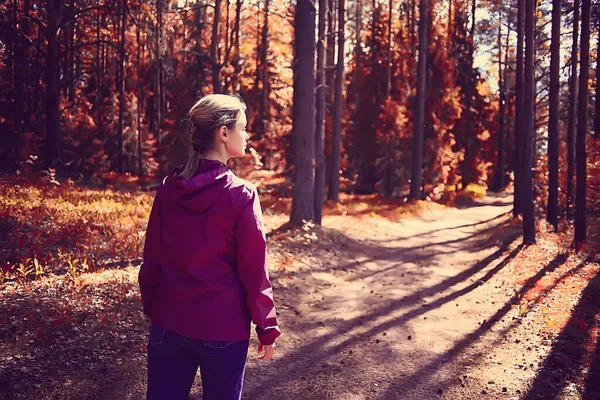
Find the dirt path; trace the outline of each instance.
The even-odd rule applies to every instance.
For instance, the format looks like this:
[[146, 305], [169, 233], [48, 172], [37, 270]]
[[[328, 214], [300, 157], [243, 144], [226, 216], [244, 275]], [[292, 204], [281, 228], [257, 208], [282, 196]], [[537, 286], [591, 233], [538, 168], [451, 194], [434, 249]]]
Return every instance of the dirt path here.
[[[253, 337], [245, 383], [244, 399], [497, 399], [537, 398], [533, 392], [526, 397], [529, 386], [547, 388], [547, 380], [561, 380], [552, 397], [581, 399], [567, 372], [557, 368], [558, 375], [538, 374], [547, 355], [554, 351], [552, 340], [556, 336], [535, 330], [534, 315], [519, 303], [526, 290], [551, 274], [562, 274], [567, 254], [546, 260], [522, 288], [514, 282], [510, 261], [518, 261], [522, 250], [515, 240], [519, 232], [510, 222], [511, 196], [497, 196], [468, 207], [429, 211], [420, 217], [394, 222], [372, 215], [354, 217], [326, 216], [323, 227], [289, 232], [271, 231], [272, 275], [283, 333], [275, 360], [260, 364], [255, 361], [257, 340]], [[145, 399], [145, 339], [147, 322], [142, 314], [136, 280], [137, 267], [84, 275], [77, 283], [37, 282], [29, 288], [0, 291], [0, 364], [0, 399]], [[268, 229], [277, 229], [286, 218], [274, 216], [265, 218]], [[201, 399], [200, 390], [196, 387], [191, 398]], [[587, 294], [590, 299], [600, 298], [600, 291]], [[568, 305], [572, 308], [577, 301], [576, 295]], [[599, 355], [594, 369], [600, 371]], [[581, 362], [586, 354], [579, 348]], [[574, 274], [579, 266], [566, 272]]]
[[[542, 336], [520, 340], [519, 325], [522, 324], [513, 281], [507, 282], [499, 273], [522, 249], [512, 241], [518, 232], [508, 224], [511, 197], [492, 197], [470, 208], [431, 211], [424, 216], [397, 223], [371, 218], [344, 228], [348, 236], [332, 234], [331, 247], [327, 249], [327, 236], [312, 254], [303, 254], [297, 270], [289, 277], [276, 279], [281, 321], [284, 331], [276, 361], [267, 366], [250, 361], [245, 394], [246, 399], [433, 399], [521, 398], [550, 346]], [[341, 217], [329, 217], [323, 224], [327, 229], [349, 224]]]

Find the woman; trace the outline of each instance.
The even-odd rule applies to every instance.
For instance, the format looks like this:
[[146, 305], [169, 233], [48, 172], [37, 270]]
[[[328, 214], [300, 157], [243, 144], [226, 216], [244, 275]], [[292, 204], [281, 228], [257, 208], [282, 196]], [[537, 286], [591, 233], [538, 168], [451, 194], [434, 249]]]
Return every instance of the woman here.
[[187, 399], [198, 367], [201, 373], [204, 399], [240, 399], [250, 335], [250, 320], [254, 321], [260, 344], [258, 348], [259, 360], [269, 360], [273, 355], [276, 338], [280, 335], [266, 263], [266, 242], [263, 230], [261, 208], [256, 188], [250, 183], [235, 176], [226, 166], [228, 159], [244, 156], [247, 140], [245, 106], [238, 98], [227, 95], [209, 95], [198, 101], [189, 112], [193, 152], [183, 167], [176, 168], [163, 181], [157, 191], [148, 224], [142, 265], [138, 274], [144, 312], [152, 321], [148, 345], [148, 399]]

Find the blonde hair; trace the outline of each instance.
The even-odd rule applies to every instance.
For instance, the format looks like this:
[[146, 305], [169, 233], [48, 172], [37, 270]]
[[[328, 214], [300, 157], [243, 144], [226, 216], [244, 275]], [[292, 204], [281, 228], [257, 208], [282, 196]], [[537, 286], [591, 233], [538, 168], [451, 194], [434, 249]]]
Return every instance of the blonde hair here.
[[199, 163], [202, 158], [202, 153], [210, 149], [214, 142], [215, 138], [215, 130], [220, 127], [224, 126], [230, 129], [234, 128], [242, 113], [246, 111], [246, 106], [240, 97], [236, 95], [212, 94], [202, 98], [195, 103], [190, 110], [187, 120], [189, 127], [193, 152], [186, 162], [183, 169], [178, 175], [181, 178], [187, 179], [193, 177], [197, 170]]

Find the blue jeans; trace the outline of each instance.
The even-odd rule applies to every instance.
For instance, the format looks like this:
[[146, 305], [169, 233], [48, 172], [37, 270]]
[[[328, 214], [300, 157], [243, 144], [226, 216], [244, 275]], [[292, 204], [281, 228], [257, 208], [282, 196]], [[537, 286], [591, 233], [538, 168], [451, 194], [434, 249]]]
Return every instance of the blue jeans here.
[[212, 341], [186, 338], [152, 324], [150, 330], [148, 345], [148, 377], [147, 400], [166, 400], [187, 399], [199, 366], [201, 374], [204, 400], [237, 400], [241, 399], [242, 388], [249, 341]]

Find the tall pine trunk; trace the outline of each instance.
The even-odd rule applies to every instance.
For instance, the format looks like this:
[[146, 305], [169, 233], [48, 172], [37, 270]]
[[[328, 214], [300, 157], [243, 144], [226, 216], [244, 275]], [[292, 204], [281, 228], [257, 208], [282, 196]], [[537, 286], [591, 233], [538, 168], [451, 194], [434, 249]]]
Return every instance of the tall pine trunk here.
[[[496, 174], [496, 189], [501, 191], [505, 184], [505, 164], [506, 142], [504, 125], [505, 119], [505, 91], [503, 75], [504, 72], [502, 62], [502, 10], [501, 12], [502, 2], [499, 3], [499, 15], [500, 13], [498, 29], [498, 62], [499, 74], [498, 76], [499, 98], [498, 129], [498, 158]], [[505, 51], [508, 52], [508, 47]]]
[[234, 37], [234, 51], [235, 55], [233, 61], [234, 73], [232, 77], [232, 86], [234, 93], [239, 91], [238, 77], [241, 73], [240, 50], [239, 30], [240, 30], [241, 7], [243, 3], [243, 0], [236, 0], [236, 12], [235, 21], [232, 34]]
[[341, 136], [342, 126], [343, 104], [344, 63], [345, 25], [345, 0], [338, 0], [338, 18], [337, 41], [337, 59], [335, 79], [335, 87], [333, 113], [332, 144], [329, 188], [328, 195], [328, 200], [339, 201], [340, 185], [340, 176], [339, 172], [341, 164]]
[[532, 164], [534, 150], [535, 126], [534, 105], [535, 101], [534, 66], [534, 55], [535, 37], [534, 24], [535, 18], [536, 0], [525, 0], [525, 40], [526, 44], [525, 48], [524, 79], [524, 110], [523, 115], [525, 128], [523, 132], [524, 156], [523, 171], [523, 188], [522, 192], [523, 216], [523, 242], [527, 245], [535, 243], [535, 221], [533, 195], [533, 187]]
[[598, 39], [596, 49], [596, 76], [595, 99], [595, 109], [594, 132], [594, 136], [596, 139], [600, 139], [600, 92], [599, 87], [600, 79], [600, 57], [597, 56], [600, 54], [600, 41]]
[[[140, 7], [137, 23], [136, 33], [137, 45], [137, 64], [136, 66], [137, 72], [137, 140], [138, 176], [143, 176], [142, 148], [142, 129], [141, 124], [142, 102], [142, 98], [141, 67], [141, 53], [142, 49], [141, 38], [142, 11], [142, 7]], [[184, 27], [186, 22], [184, 19]]]
[[221, 0], [215, 0], [214, 18], [212, 30], [211, 43], [211, 55], [212, 69], [213, 91], [216, 95], [217, 94], [221, 93], [221, 87], [220, 74], [221, 66], [219, 60], [219, 47], [218, 49], [219, 41], [219, 26], [221, 15]]
[[524, 61], [524, 14], [525, 9], [524, 0], [517, 0], [517, 57], [516, 61], [515, 100], [515, 125], [514, 129], [515, 147], [515, 152], [513, 164], [514, 184], [514, 199], [513, 216], [516, 217], [523, 212], [522, 192], [523, 182], [523, 139], [525, 126], [524, 123], [524, 69], [523, 65]]
[[314, 65], [315, 30], [315, 17], [316, 11], [312, 2], [306, 1], [299, 1], [296, 7], [295, 24], [296, 63], [294, 87], [294, 97], [293, 146], [295, 154], [294, 163], [295, 168], [291, 218], [291, 222], [300, 223], [304, 221], [314, 220], [314, 201], [315, 167], [314, 163], [315, 147], [315, 113], [314, 100], [315, 88]]
[[161, 147], [161, 129], [163, 116], [162, 113], [163, 108], [162, 103], [162, 50], [162, 0], [157, 0], [157, 14], [156, 37], [156, 64], [155, 87], [156, 122], [155, 127], [159, 150]]
[[326, 50], [325, 45], [328, 33], [326, 27], [328, 8], [328, 0], [319, 0], [318, 29], [317, 57], [316, 106], [315, 150], [316, 161], [315, 178], [315, 193], [314, 204], [315, 222], [321, 225], [325, 185], [325, 161], [324, 157], [325, 131], [325, 116], [326, 106], [325, 101], [326, 87], [325, 72]]
[[121, 25], [119, 49], [119, 80], [118, 78], [119, 93], [118, 130], [117, 131], [118, 138], [117, 143], [117, 170], [120, 174], [124, 172], [123, 153], [123, 137], [124, 121], [125, 97], [125, 41], [126, 37], [125, 36], [127, 21], [127, 0], [122, 0], [122, 10]]
[[558, 184], [559, 142], [559, 114], [560, 110], [559, 99], [560, 79], [559, 75], [560, 59], [561, 0], [553, 0], [552, 5], [552, 33], [551, 50], [549, 108], [549, 125], [548, 129], [549, 141], [548, 153], [549, 155], [549, 172], [547, 216], [547, 220], [554, 228], [555, 232], [558, 231]]
[[46, 68], [46, 152], [45, 168], [57, 168], [57, 174], [62, 175], [62, 160], [61, 147], [62, 135], [60, 129], [60, 112], [59, 108], [60, 100], [59, 73], [59, 55], [60, 46], [58, 30], [62, 11], [62, 2], [59, 0], [48, 0], [47, 5], [47, 45]]
[[576, 208], [574, 242], [576, 248], [580, 249], [585, 246], [587, 239], [587, 211], [586, 207], [587, 195], [587, 166], [586, 139], [588, 120], [588, 88], [590, 61], [589, 49], [590, 35], [591, 0], [582, 0], [581, 43], [580, 51], [581, 57], [579, 88], [578, 113], [576, 148], [577, 169], [576, 184]]
[[573, 21], [572, 46], [571, 53], [571, 71], [569, 85], [568, 125], [567, 130], [567, 167], [566, 202], [566, 212], [567, 218], [571, 218], [573, 214], [574, 186], [575, 164], [576, 129], [577, 119], [576, 106], [577, 108], [577, 83], [578, 69], [577, 69], [579, 49], [578, 43], [579, 29], [579, 16], [580, 0], [574, 0]]
[[471, 26], [469, 36], [469, 70], [467, 84], [465, 91], [465, 104], [462, 117], [465, 121], [465, 133], [466, 137], [464, 159], [461, 164], [462, 188], [464, 189], [467, 185], [475, 180], [474, 166], [473, 165], [475, 155], [474, 150], [476, 138], [474, 134], [474, 122], [471, 110], [476, 82], [473, 82], [473, 69], [474, 57], [475, 37], [474, 39], [476, 21], [475, 17], [476, 7], [476, 0], [472, 0], [471, 7]]
[[254, 126], [255, 134], [255, 140], [258, 141], [262, 139], [266, 132], [266, 129], [268, 125], [268, 103], [269, 89], [268, 62], [267, 58], [268, 52], [268, 48], [269, 32], [268, 27], [269, 5], [269, 0], [265, 0], [264, 13], [264, 22], [262, 27], [261, 40], [259, 48], [260, 66], [257, 65], [257, 86], [260, 79], [262, 86], [259, 108], [259, 116]]
[[425, 100], [426, 76], [427, 72], [428, 32], [429, 0], [420, 0], [419, 17], [419, 48], [417, 78], [417, 91], [415, 105], [414, 129], [412, 147], [412, 169], [410, 191], [410, 198], [414, 200], [421, 200], [422, 193], [421, 189], [424, 137]]
[[388, 15], [388, 46], [387, 51], [386, 74], [386, 84], [384, 98], [387, 99], [390, 97], [392, 84], [392, 25], [393, 9], [392, 11], [393, 4], [393, 0], [389, 0]]

